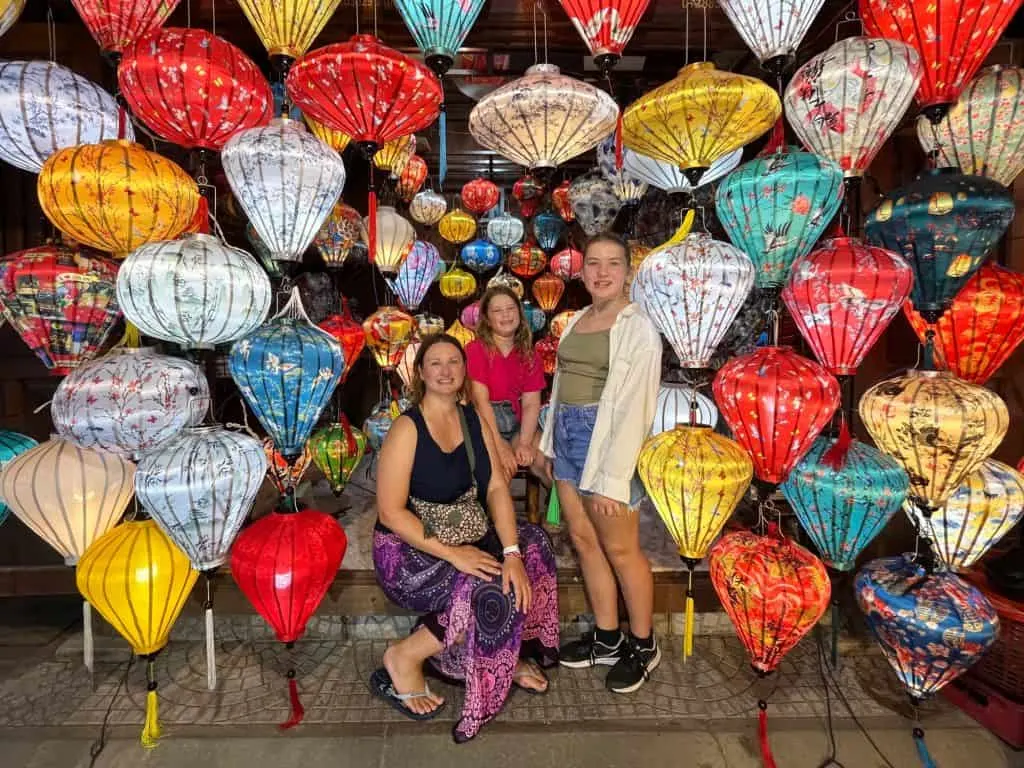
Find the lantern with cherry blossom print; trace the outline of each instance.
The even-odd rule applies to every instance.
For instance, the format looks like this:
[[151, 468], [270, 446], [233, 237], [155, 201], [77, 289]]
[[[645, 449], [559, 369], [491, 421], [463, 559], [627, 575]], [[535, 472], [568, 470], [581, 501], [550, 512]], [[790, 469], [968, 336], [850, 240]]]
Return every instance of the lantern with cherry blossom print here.
[[588, 236], [594, 236], [610, 229], [617, 216], [622, 204], [615, 192], [613, 185], [596, 170], [575, 178], [570, 186], [569, 197], [575, 217], [580, 226]]
[[498, 204], [500, 197], [500, 188], [492, 181], [481, 178], [477, 178], [463, 185], [461, 192], [461, 198], [464, 205], [470, 213], [480, 216], [488, 212]]
[[768, 3], [755, 0], [724, 0], [721, 4], [722, 9], [749, 48], [754, 52], [765, 71], [780, 77], [795, 62], [797, 49], [823, 4], [823, 0], [812, 0], [806, 3], [799, 0], [772, 0]]
[[343, 299], [343, 314], [330, 316], [319, 324], [320, 328], [335, 338], [341, 346], [345, 362], [345, 370], [342, 376], [342, 383], [346, 380], [349, 373], [362, 352], [366, 344], [366, 336], [361, 324], [352, 318], [351, 312], [347, 300]]
[[552, 211], [546, 211], [539, 214], [533, 219], [532, 226], [534, 236], [539, 246], [546, 252], [554, 251], [566, 229], [566, 224], [562, 218]]
[[460, 252], [460, 258], [467, 267], [475, 272], [481, 273], [486, 272], [496, 267], [501, 263], [502, 257], [501, 251], [495, 244], [483, 239], [476, 239], [463, 246]]
[[384, 306], [368, 317], [363, 324], [367, 345], [379, 367], [385, 371], [392, 371], [400, 361], [405, 348], [412, 340], [415, 324], [411, 316], [395, 307]]
[[476, 292], [477, 284], [476, 278], [470, 273], [457, 266], [444, 273], [440, 279], [440, 288], [442, 295], [446, 298], [458, 301], [470, 297]]
[[446, 241], [455, 245], [459, 245], [467, 242], [473, 238], [477, 230], [477, 222], [473, 217], [458, 206], [444, 215], [438, 223], [438, 232]]
[[502, 213], [488, 220], [486, 230], [488, 239], [495, 244], [502, 248], [511, 248], [521, 242], [525, 234], [525, 228], [522, 220], [507, 213]]
[[428, 169], [426, 161], [418, 155], [414, 154], [408, 160], [399, 174], [395, 186], [396, 192], [402, 200], [408, 203], [412, 201], [422, 187], [428, 175]]
[[531, 292], [538, 305], [544, 312], [554, 312], [565, 290], [565, 284], [561, 278], [550, 272], [545, 272], [536, 278], [531, 287]]
[[418, 193], [414, 196], [409, 204], [409, 214], [414, 221], [429, 227], [438, 223], [447, 211], [447, 202], [443, 196], [431, 190], [426, 190]]
[[555, 211], [567, 222], [571, 222], [575, 220], [575, 216], [572, 210], [571, 202], [569, 197], [570, 181], [566, 178], [556, 187], [552, 190], [550, 195], [551, 203]]
[[607, 136], [598, 146], [597, 151], [598, 167], [603, 177], [612, 184], [614, 193], [624, 206], [638, 206], [649, 186], [646, 182], [636, 177], [623, 167], [617, 167], [622, 164], [617, 161], [615, 134]]
[[541, 273], [546, 265], [547, 258], [544, 252], [529, 240], [511, 251], [508, 257], [508, 265], [512, 272], [521, 278], [531, 278]]
[[281, 61], [294, 59], [304, 54], [320, 33], [338, 6], [341, 0], [239, 0], [239, 4], [276, 66], [280, 67]]
[[386, 276], [396, 274], [414, 245], [416, 233], [412, 224], [398, 213], [393, 206], [381, 206], [376, 212], [373, 224], [369, 216], [364, 219], [363, 226], [368, 231], [372, 226], [376, 234], [375, 249], [370, 255], [370, 259], [380, 272]]
[[559, 0], [570, 20], [588, 47], [596, 65], [600, 71], [607, 72], [615, 66], [649, 5], [650, 0]]
[[583, 253], [575, 248], [571, 246], [563, 249], [552, 256], [549, 264], [551, 272], [558, 277], [566, 281], [580, 278], [582, 273], [583, 259]]
[[417, 239], [399, 270], [395, 278], [389, 282], [402, 307], [410, 311], [415, 311], [426, 296], [440, 268], [444, 266], [438, 249], [431, 243]]
[[181, 0], [71, 0], [89, 31], [104, 53], [118, 55], [133, 43], [159, 29]]
[[364, 237], [363, 222], [359, 212], [340, 200], [328, 215], [314, 238], [314, 244], [329, 269], [340, 269], [344, 264], [354, 245]]
[[351, 426], [343, 413], [338, 422], [327, 426], [317, 432], [310, 438], [309, 445], [313, 460], [328, 480], [335, 496], [340, 496], [352, 475], [365, 454], [367, 445], [367, 438], [361, 431]]

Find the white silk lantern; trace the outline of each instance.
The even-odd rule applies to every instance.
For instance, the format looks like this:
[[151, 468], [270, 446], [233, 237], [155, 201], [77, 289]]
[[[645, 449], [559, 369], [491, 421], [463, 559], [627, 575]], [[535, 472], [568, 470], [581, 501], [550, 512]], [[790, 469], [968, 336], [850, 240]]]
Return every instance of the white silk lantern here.
[[[385, 275], [395, 275], [412, 249], [416, 236], [415, 227], [391, 206], [382, 206], [377, 209], [376, 224], [376, 240], [375, 253], [369, 255], [372, 261], [380, 272]], [[363, 219], [364, 228], [369, 229], [370, 225], [369, 216]]]
[[409, 213], [411, 218], [418, 223], [428, 226], [436, 225], [448, 210], [447, 200], [441, 195], [431, 190], [424, 190], [415, 195], [409, 205]]
[[693, 413], [692, 425], [702, 425], [715, 429], [718, 421], [718, 411], [712, 399], [696, 391], [691, 387], [684, 384], [670, 383], [662, 383], [656, 402], [655, 417], [651, 432], [651, 436], [673, 429], [677, 425], [691, 425], [691, 409]]
[[[678, 165], [652, 158], [624, 147], [623, 152], [623, 172], [643, 181], [650, 185], [668, 193], [692, 192], [695, 188]], [[742, 159], [743, 152], [742, 148], [721, 156], [701, 175], [697, 187], [704, 186], [721, 178], [736, 168]]]

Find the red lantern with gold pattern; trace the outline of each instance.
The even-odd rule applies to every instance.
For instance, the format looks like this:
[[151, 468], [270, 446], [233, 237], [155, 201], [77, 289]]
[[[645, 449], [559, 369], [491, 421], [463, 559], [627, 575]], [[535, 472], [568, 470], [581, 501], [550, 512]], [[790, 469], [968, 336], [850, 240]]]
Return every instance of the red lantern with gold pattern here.
[[550, 267], [552, 273], [566, 281], [581, 278], [584, 256], [582, 252], [570, 246], [558, 252], [551, 258]]
[[342, 314], [329, 316], [318, 326], [335, 338], [342, 347], [345, 363], [345, 368], [340, 381], [344, 382], [351, 371], [355, 362], [361, 354], [366, 344], [366, 336], [362, 325], [352, 317], [347, 299], [342, 298], [343, 308]]
[[562, 279], [549, 271], [537, 277], [532, 285], [531, 291], [540, 308], [546, 312], [553, 312], [557, 306], [565, 290], [565, 285]]
[[526, 218], [532, 217], [538, 210], [543, 199], [544, 185], [530, 174], [517, 180], [513, 186], [513, 197], [519, 202], [521, 215]]
[[422, 187], [428, 175], [428, 167], [426, 161], [418, 155], [414, 154], [407, 161], [399, 175], [396, 185], [396, 191], [404, 202], [409, 203]]
[[508, 255], [508, 266], [514, 274], [524, 278], [531, 278], [541, 273], [545, 268], [547, 261], [546, 254], [531, 241], [527, 241], [513, 249]]
[[480, 177], [465, 184], [462, 188], [461, 197], [464, 207], [471, 213], [480, 216], [488, 212], [496, 206], [500, 198], [500, 189], [494, 182]]
[[541, 361], [545, 374], [550, 375], [554, 375], [557, 365], [557, 354], [559, 342], [558, 338], [552, 335], [547, 335], [536, 342], [535, 349]]
[[559, 186], [552, 190], [551, 195], [551, 199], [552, 205], [556, 212], [567, 222], [575, 221], [575, 217], [569, 197], [570, 182], [567, 178]]
[[158, 29], [179, 4], [180, 0], [71, 0], [74, 6], [97, 43], [105, 53], [119, 54], [128, 46]]

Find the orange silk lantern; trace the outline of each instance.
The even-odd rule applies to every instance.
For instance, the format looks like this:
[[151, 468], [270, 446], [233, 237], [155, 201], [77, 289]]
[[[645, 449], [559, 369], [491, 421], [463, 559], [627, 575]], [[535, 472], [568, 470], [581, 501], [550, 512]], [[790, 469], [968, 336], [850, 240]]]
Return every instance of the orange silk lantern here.
[[308, 443], [304, 446], [302, 454], [291, 462], [282, 455], [271, 438], [266, 436], [263, 441], [264, 452], [267, 459], [267, 474], [278, 492], [283, 495], [288, 494], [290, 489], [293, 494], [298, 487], [312, 461], [313, 457]]
[[401, 361], [403, 352], [412, 339], [415, 324], [411, 316], [392, 306], [384, 306], [366, 319], [363, 324], [367, 344], [377, 364], [386, 372], [392, 371]]
[[556, 212], [567, 222], [571, 222], [575, 220], [575, 215], [573, 211], [569, 195], [570, 186], [570, 182], [567, 178], [558, 186], [552, 190], [550, 196], [552, 205]]
[[555, 310], [565, 290], [565, 285], [562, 279], [549, 271], [537, 277], [530, 289], [538, 305], [546, 312], [551, 312]]
[[523, 278], [530, 278], [540, 274], [545, 268], [547, 261], [546, 253], [528, 240], [511, 251], [508, 257], [508, 265], [512, 272]]
[[399, 175], [395, 186], [396, 191], [403, 201], [409, 203], [418, 192], [426, 180], [428, 173], [428, 167], [426, 161], [418, 155], [414, 154], [408, 159]]

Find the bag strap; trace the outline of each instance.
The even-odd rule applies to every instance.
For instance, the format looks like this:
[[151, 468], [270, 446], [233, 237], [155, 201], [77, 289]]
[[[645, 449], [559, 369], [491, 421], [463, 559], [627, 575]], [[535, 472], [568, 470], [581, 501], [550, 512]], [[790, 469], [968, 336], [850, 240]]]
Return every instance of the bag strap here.
[[460, 423], [470, 467], [471, 473], [471, 478], [474, 486], [476, 485], [475, 466], [476, 468], [475, 451], [469, 429], [464, 407], [460, 404], [458, 406]]

